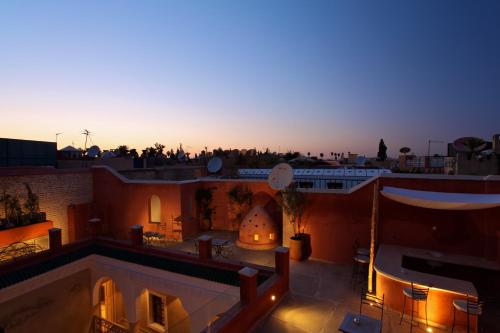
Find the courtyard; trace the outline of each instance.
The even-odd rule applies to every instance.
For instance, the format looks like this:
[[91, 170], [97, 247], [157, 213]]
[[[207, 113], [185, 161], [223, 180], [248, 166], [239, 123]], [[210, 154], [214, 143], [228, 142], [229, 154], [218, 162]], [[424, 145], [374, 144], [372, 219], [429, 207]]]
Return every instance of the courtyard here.
[[[361, 285], [353, 289], [352, 280], [352, 266], [348, 264], [336, 264], [310, 259], [302, 262], [290, 261], [290, 291], [273, 309], [268, 315], [260, 320], [253, 329], [253, 333], [267, 332], [280, 333], [290, 332], [305, 333], [321, 333], [338, 332], [338, 327], [347, 312], [359, 313], [359, 292]], [[244, 249], [234, 246], [231, 254], [227, 259], [236, 260], [270, 267], [274, 266], [274, 250], [255, 251]], [[409, 321], [405, 318], [399, 326], [400, 313], [386, 308], [384, 312], [382, 333], [410, 332]], [[195, 238], [181, 242], [167, 242], [162, 245], [186, 252], [196, 253]], [[238, 233], [226, 231], [207, 231], [199, 235], [210, 235], [213, 239], [224, 239], [234, 242]], [[380, 317], [380, 312], [365, 306], [362, 312], [375, 318]], [[421, 322], [420, 326], [414, 326], [412, 332], [419, 333], [427, 332], [425, 324]], [[433, 327], [432, 332], [448, 332], [452, 329], [446, 330]], [[454, 332], [465, 332], [465, 328], [456, 326]], [[217, 260], [226, 260], [219, 256], [213, 256]]]

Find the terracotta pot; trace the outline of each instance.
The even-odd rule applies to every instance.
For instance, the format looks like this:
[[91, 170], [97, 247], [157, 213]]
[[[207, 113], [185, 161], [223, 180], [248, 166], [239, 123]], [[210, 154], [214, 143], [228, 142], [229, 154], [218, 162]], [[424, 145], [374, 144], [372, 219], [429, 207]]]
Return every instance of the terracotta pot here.
[[202, 219], [201, 227], [203, 231], [207, 231], [211, 229], [211, 220], [209, 219]]
[[304, 260], [310, 257], [312, 253], [311, 240], [311, 235], [309, 234], [301, 234], [300, 237], [302, 238], [303, 242], [303, 249], [305, 256]]
[[303, 244], [304, 242], [302, 238], [296, 237], [291, 237], [290, 242], [290, 246], [289, 251], [290, 259], [298, 261], [302, 261], [305, 257], [304, 248]]

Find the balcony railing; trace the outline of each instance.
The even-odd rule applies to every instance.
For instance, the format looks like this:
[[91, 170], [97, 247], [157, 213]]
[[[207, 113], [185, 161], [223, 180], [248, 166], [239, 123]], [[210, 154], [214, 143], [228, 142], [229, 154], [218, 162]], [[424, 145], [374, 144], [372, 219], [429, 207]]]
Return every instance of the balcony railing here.
[[93, 333], [129, 333], [129, 330], [123, 327], [99, 317], [95, 316], [94, 315], [93, 322]]

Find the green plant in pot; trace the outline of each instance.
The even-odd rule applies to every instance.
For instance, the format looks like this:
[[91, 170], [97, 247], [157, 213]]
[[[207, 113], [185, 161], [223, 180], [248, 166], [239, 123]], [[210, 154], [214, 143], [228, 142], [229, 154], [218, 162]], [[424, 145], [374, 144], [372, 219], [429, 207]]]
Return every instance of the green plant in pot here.
[[1, 198], [0, 196], [0, 202], [2, 202], [4, 206], [5, 218], [6, 219], [2, 219], [2, 226], [7, 228], [15, 226], [19, 226], [22, 225], [22, 211], [19, 200], [18, 198], [6, 193], [5, 189]]
[[310, 254], [310, 235], [305, 233], [304, 232], [305, 224], [304, 226], [303, 216], [305, 208], [307, 204], [307, 199], [305, 193], [299, 191], [296, 185], [293, 182], [289, 187], [279, 192], [278, 201], [289, 221], [292, 225], [294, 234], [290, 240], [290, 258], [296, 260], [305, 260]]
[[253, 193], [248, 187], [239, 185], [234, 187], [227, 193], [229, 199], [230, 209], [235, 216], [235, 220], [237, 224], [235, 229], [238, 230], [240, 224], [245, 215], [251, 207], [252, 203]]
[[24, 204], [24, 207], [27, 213], [25, 216], [27, 221], [26, 225], [27, 224], [32, 223], [43, 222], [46, 218], [45, 213], [40, 213], [39, 203], [39, 199], [37, 195], [33, 193], [29, 184], [25, 183], [25, 185], [27, 192], [27, 198]]
[[198, 188], [195, 194], [195, 199], [197, 203], [199, 215], [201, 220], [200, 223], [202, 230], [210, 230], [212, 226], [212, 216], [214, 212], [214, 208], [211, 206], [213, 198], [213, 192], [216, 188]]

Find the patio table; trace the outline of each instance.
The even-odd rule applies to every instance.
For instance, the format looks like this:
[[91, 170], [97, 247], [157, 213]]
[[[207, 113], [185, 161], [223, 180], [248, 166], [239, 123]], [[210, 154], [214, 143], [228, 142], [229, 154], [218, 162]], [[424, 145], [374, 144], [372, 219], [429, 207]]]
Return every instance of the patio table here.
[[143, 237], [145, 238], [146, 242], [147, 245], [151, 244], [151, 241], [155, 239], [155, 238], [160, 239], [164, 237], [165, 236], [159, 233], [160, 232], [150, 231], [146, 231], [148, 232], [144, 232]]
[[[355, 314], [348, 312], [345, 316], [338, 330], [345, 333], [380, 333], [381, 327], [381, 321], [364, 315]], [[359, 322], [355, 322], [354, 318], [357, 318]]]
[[215, 254], [219, 256], [222, 256], [222, 251], [224, 246], [229, 244], [230, 241], [229, 240], [221, 239], [212, 239], [212, 246], [213, 246], [215, 250]]

